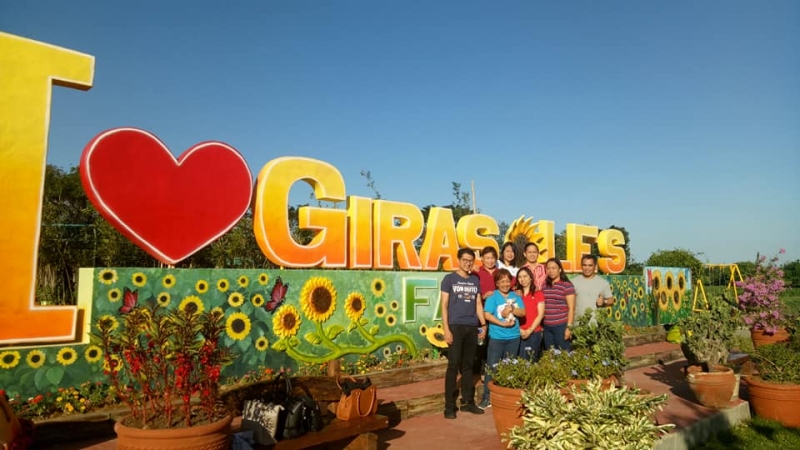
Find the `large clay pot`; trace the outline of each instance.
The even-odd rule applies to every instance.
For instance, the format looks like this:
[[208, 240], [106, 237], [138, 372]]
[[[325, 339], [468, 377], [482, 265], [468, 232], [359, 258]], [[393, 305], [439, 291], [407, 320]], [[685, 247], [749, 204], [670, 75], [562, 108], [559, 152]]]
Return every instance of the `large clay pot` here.
[[751, 329], [750, 331], [752, 340], [755, 347], [759, 347], [763, 345], [768, 345], [780, 342], [784, 342], [790, 340], [790, 335], [787, 330], [783, 328], [779, 328], [774, 334], [767, 334], [762, 330], [757, 330]]
[[704, 372], [702, 366], [690, 366], [687, 370], [687, 380], [692, 391], [700, 404], [707, 407], [715, 409], [721, 409], [729, 406], [730, 402], [735, 390], [736, 378], [732, 369], [721, 365], [711, 367], [711, 371]]
[[524, 411], [520, 404], [522, 393], [522, 389], [509, 388], [497, 386], [493, 381], [489, 381], [488, 386], [491, 394], [492, 412], [497, 432], [502, 438], [504, 434], [509, 432], [511, 428], [523, 424], [522, 416]]
[[162, 429], [143, 429], [127, 427], [123, 424], [124, 420], [116, 423], [114, 428], [117, 435], [117, 450], [149, 450], [170, 449], [193, 450], [226, 450], [230, 448], [230, 425], [233, 418], [229, 415], [219, 421], [203, 425], [189, 427]]
[[749, 400], [756, 414], [761, 417], [778, 421], [788, 427], [800, 427], [800, 384], [782, 384], [769, 382], [755, 376], [749, 376], [746, 381]]

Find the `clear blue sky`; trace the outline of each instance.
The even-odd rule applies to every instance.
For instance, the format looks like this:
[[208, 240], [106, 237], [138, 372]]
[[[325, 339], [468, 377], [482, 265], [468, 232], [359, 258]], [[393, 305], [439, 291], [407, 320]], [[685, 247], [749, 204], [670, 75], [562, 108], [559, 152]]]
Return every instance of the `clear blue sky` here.
[[[625, 226], [630, 232], [634, 259], [642, 261], [657, 249], [690, 248], [712, 263], [753, 259], [758, 250], [769, 254], [786, 247], [786, 261], [800, 257], [800, 1], [547, 2], [331, 1], [139, 1], [133, 2], [0, 0], [0, 30], [84, 52], [96, 56], [95, 86], [89, 93], [55, 88], [50, 135], [49, 162], [64, 167], [77, 166], [83, 146], [100, 130], [131, 125], [153, 131], [177, 154], [196, 142], [213, 139], [230, 143], [244, 154], [255, 176], [267, 161], [286, 154], [327, 160], [342, 172], [350, 195], [372, 196], [359, 172], [370, 169], [383, 198], [423, 205], [451, 203], [451, 180], [476, 186], [478, 209], [500, 221], [510, 221], [523, 214], [555, 221], [559, 231], [567, 222]], [[308, 201], [309, 188], [294, 188], [293, 199]]]

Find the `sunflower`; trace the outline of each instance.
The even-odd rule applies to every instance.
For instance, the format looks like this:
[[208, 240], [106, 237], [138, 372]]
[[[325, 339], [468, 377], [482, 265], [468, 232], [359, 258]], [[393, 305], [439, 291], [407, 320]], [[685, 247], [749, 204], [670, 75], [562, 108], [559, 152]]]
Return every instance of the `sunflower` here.
[[174, 275], [166, 275], [162, 280], [162, 285], [166, 288], [168, 289], [174, 287], [176, 283], [176, 279]]
[[300, 327], [301, 319], [297, 310], [293, 305], [285, 305], [277, 311], [277, 312], [273, 317], [273, 330], [276, 335], [284, 338], [296, 335]]
[[268, 347], [269, 343], [267, 338], [262, 336], [262, 337], [257, 338], [254, 344], [256, 349], [261, 352], [265, 351]]
[[436, 325], [436, 328], [443, 329], [443, 325], [442, 322], [438, 322]]
[[260, 307], [264, 305], [265, 301], [264, 296], [260, 294], [255, 294], [251, 299], [251, 303], [256, 307]]
[[392, 300], [390, 303], [390, 309], [394, 311], [397, 311], [399, 307], [399, 302], [396, 300]]
[[191, 295], [184, 298], [180, 303], [178, 309], [188, 311], [194, 314], [198, 314], [204, 312], [204, 305], [202, 301], [199, 297]]
[[633, 283], [634, 286], [639, 287], [640, 285], [640, 281], [639, 277], [635, 277], [637, 278], [634, 278]]
[[216, 306], [210, 310], [211, 313], [216, 315], [223, 316], [224, 314], [224, 312], [222, 308], [218, 306]]
[[216, 284], [217, 288], [217, 290], [221, 292], [225, 292], [229, 289], [230, 285], [229, 281], [223, 278], [218, 280]]
[[[104, 315], [98, 318], [97, 325], [103, 325], [103, 327], [107, 327], [109, 331], [114, 331], [119, 327], [119, 323], [116, 317], [112, 315]], [[96, 327], [102, 331], [100, 326]]]
[[636, 318], [638, 315], [638, 309], [636, 304], [632, 304], [631, 307], [631, 314], [633, 318]]
[[226, 322], [226, 331], [229, 337], [236, 341], [242, 340], [247, 337], [251, 329], [251, 322], [249, 317], [245, 314], [241, 312], [235, 312], [229, 316]]
[[77, 352], [73, 348], [69, 347], [65, 347], [58, 351], [56, 358], [57, 362], [65, 366], [73, 364], [77, 359]]
[[196, 291], [200, 294], [203, 294], [207, 292], [209, 288], [209, 285], [207, 281], [201, 279], [196, 282], [195, 287]]
[[232, 292], [228, 297], [228, 304], [233, 307], [241, 307], [244, 302], [244, 295], [238, 292]]
[[345, 301], [345, 310], [347, 317], [351, 320], [355, 322], [362, 317], [366, 307], [365, 297], [360, 292], [351, 292], [348, 296]]
[[116, 288], [109, 290], [108, 294], [107, 295], [109, 301], [113, 303], [120, 301], [122, 297], [122, 293], [120, 289]]
[[318, 322], [324, 322], [330, 318], [334, 311], [336, 303], [337, 292], [329, 279], [324, 277], [312, 277], [305, 283], [301, 292], [300, 299], [301, 308], [307, 317], [312, 320]]
[[395, 326], [396, 322], [396, 316], [393, 314], [389, 314], [385, 317], [385, 321], [387, 325], [391, 327]]
[[386, 309], [385, 305], [381, 303], [376, 305], [374, 311], [376, 316], [379, 317], [383, 317], [386, 313]]
[[673, 273], [671, 272], [666, 272], [665, 276], [665, 280], [664, 282], [667, 292], [671, 294], [675, 286], [675, 278]]
[[112, 269], [104, 269], [99, 272], [98, 279], [102, 284], [110, 285], [114, 283], [118, 280], [118, 276], [116, 271]]
[[157, 303], [162, 307], [166, 307], [170, 304], [171, 300], [171, 296], [169, 293], [165, 292], [161, 292], [157, 297]]
[[679, 290], [675, 290], [672, 294], [672, 304], [674, 308], [676, 311], [680, 311], [681, 306], [682, 302], [682, 295], [680, 291]]
[[391, 349], [387, 347], [383, 349], [383, 354], [385, 358], [387, 358], [391, 356]]
[[638, 298], [640, 299], [644, 297], [644, 291], [643, 287], [640, 286], [637, 290], [637, 292], [636, 293]]
[[135, 286], [140, 287], [144, 287], [147, 283], [147, 276], [142, 272], [137, 272], [132, 275], [132, 282]]
[[627, 297], [620, 299], [620, 308], [621, 310], [625, 310], [627, 306]]
[[238, 277], [237, 282], [240, 287], [244, 288], [248, 287], [249, 283], [249, 279], [246, 275], [242, 275]]
[[384, 280], [380, 278], [374, 278], [371, 284], [371, 289], [375, 297], [380, 297], [384, 294], [386, 287]]
[[100, 347], [96, 345], [90, 345], [85, 349], [84, 354], [86, 360], [90, 363], [95, 363], [101, 360], [102, 356], [102, 351]]
[[426, 337], [429, 343], [436, 347], [441, 348], [446, 348], [449, 346], [446, 341], [444, 331], [440, 328], [434, 327], [428, 329], [426, 333]]
[[111, 354], [107, 358], [103, 358], [103, 370], [107, 373], [111, 371], [111, 367], [109, 365], [109, 359], [111, 362], [111, 366], [113, 366], [115, 373], [120, 371], [122, 367], [122, 361], [120, 357], [115, 354]]
[[259, 284], [263, 286], [268, 284], [270, 279], [268, 274], [266, 273], [260, 273], [258, 276], [258, 280]]
[[396, 344], [395, 350], [398, 354], [399, 353], [403, 351], [403, 346], [399, 344], [397, 346]]
[[607, 316], [607, 317], [611, 318], [613, 314], [613, 308], [609, 307], [607, 308], [605, 308]]
[[652, 291], [656, 293], [658, 293], [661, 289], [661, 274], [659, 270], [656, 270], [652, 272]]
[[682, 295], [686, 290], [687, 286], [686, 285], [686, 275], [684, 271], [680, 271], [678, 275], [677, 283], [678, 289], [681, 293]]
[[615, 319], [618, 321], [622, 320], [621, 319], [621, 311], [619, 310], [617, 310], [614, 315]]
[[625, 279], [622, 284], [623, 289], [624, 288], [627, 288], [629, 284], [629, 281], [626, 279]]
[[422, 336], [426, 336], [428, 329], [427, 325], [423, 324], [419, 326], [419, 332]]
[[669, 301], [667, 294], [665, 291], [663, 291], [659, 293], [658, 298], [659, 308], [663, 311], [667, 311], [668, 307]]
[[20, 361], [20, 355], [18, 351], [4, 351], [0, 353], [0, 368], [6, 369], [10, 369], [16, 367]]
[[38, 369], [40, 367], [44, 364], [46, 360], [46, 356], [44, 352], [40, 350], [33, 350], [28, 353], [26, 357], [26, 361], [29, 366], [34, 369]]
[[632, 288], [627, 288], [626, 293], [626, 298], [629, 298], [633, 296], [633, 292]]

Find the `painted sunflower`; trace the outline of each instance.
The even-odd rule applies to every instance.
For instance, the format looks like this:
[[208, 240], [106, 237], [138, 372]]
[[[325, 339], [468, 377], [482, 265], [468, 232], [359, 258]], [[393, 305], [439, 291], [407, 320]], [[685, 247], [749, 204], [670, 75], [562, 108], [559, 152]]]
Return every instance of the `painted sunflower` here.
[[273, 331], [278, 336], [284, 338], [290, 337], [296, 335], [299, 330], [302, 321], [301, 320], [299, 313], [295, 307], [291, 305], [285, 305], [279, 309], [273, 317]]
[[626, 298], [622, 298], [620, 301], [620, 308], [621, 310], [625, 310], [627, 307], [627, 296]]
[[445, 339], [445, 335], [443, 329], [437, 327], [433, 327], [428, 329], [426, 333], [426, 337], [429, 343], [436, 347], [441, 348], [445, 348], [449, 347]]
[[641, 283], [639, 277], [635, 277], [633, 281], [634, 286], [639, 287]]
[[443, 329], [443, 325], [441, 321], [436, 324], [436, 328]]
[[230, 284], [228, 280], [224, 278], [222, 278], [217, 281], [216, 285], [219, 292], [225, 292], [230, 288]]
[[209, 285], [207, 281], [201, 279], [196, 282], [195, 287], [196, 291], [200, 294], [203, 294], [207, 292], [209, 288]]
[[112, 269], [104, 269], [99, 272], [98, 279], [100, 282], [106, 285], [110, 285], [114, 283], [118, 280], [118, 276], [116, 271]]
[[56, 357], [56, 361], [62, 365], [67, 366], [73, 364], [77, 359], [77, 352], [73, 348], [69, 347], [65, 347], [60, 349]]
[[224, 312], [222, 308], [220, 306], [216, 306], [211, 309], [210, 312], [220, 317], [224, 316]]
[[300, 295], [300, 302], [303, 313], [311, 320], [320, 323], [327, 321], [335, 311], [337, 292], [329, 279], [324, 277], [311, 277], [304, 285]]
[[264, 286], [268, 284], [270, 278], [268, 274], [266, 273], [260, 273], [258, 276], [258, 281], [260, 285]]
[[419, 332], [422, 336], [426, 336], [427, 334], [428, 328], [426, 324], [422, 324], [419, 328]]
[[249, 284], [249, 279], [246, 275], [242, 275], [237, 278], [237, 282], [240, 287], [243, 288], [247, 288]]
[[114, 354], [110, 354], [105, 358], [103, 358], [103, 371], [106, 373], [110, 373], [112, 366], [115, 373], [120, 371], [122, 367], [122, 360], [118, 355]]
[[112, 315], [104, 315], [99, 317], [96, 323], [96, 327], [101, 331], [105, 329], [109, 331], [114, 331], [119, 327], [119, 323], [116, 317]]
[[661, 292], [660, 291], [662, 287], [661, 278], [661, 272], [658, 270], [656, 270], [652, 272], [652, 291], [655, 293]]
[[678, 275], [677, 282], [678, 289], [681, 293], [682, 294], [686, 291], [687, 287], [687, 284], [686, 275], [684, 271], [680, 271]]
[[132, 275], [132, 282], [135, 286], [140, 287], [144, 287], [147, 283], [147, 276], [142, 272], [137, 272]]
[[19, 364], [20, 360], [20, 355], [18, 351], [12, 351], [6, 351], [0, 352], [0, 368], [5, 369], [11, 369], [15, 367]]
[[607, 310], [606, 311], [607, 317], [611, 318], [613, 315], [613, 308], [609, 307], [603, 309]]
[[175, 286], [176, 282], [176, 279], [174, 275], [167, 275], [163, 277], [162, 282], [163, 287], [169, 289]]
[[638, 309], [636, 304], [632, 304], [631, 307], [631, 315], [634, 319], [635, 318], [638, 316]]
[[345, 311], [347, 316], [350, 320], [355, 322], [362, 317], [366, 308], [366, 302], [364, 297], [361, 293], [357, 292], [351, 292], [348, 296], [345, 301]]
[[396, 318], [397, 317], [393, 314], [389, 314], [385, 317], [385, 321], [388, 326], [391, 327], [395, 326], [397, 321]]
[[390, 348], [386, 347], [383, 350], [383, 356], [386, 358], [390, 357], [392, 353]]
[[229, 337], [235, 340], [240, 341], [247, 337], [251, 329], [251, 322], [249, 317], [245, 314], [241, 312], [235, 312], [228, 317], [226, 323], [226, 331]]
[[643, 287], [640, 286], [637, 290], [637, 292], [636, 293], [638, 298], [641, 299], [644, 297], [644, 291]]
[[260, 294], [255, 294], [251, 299], [251, 303], [256, 307], [258, 308], [263, 306], [265, 302], [264, 296]]
[[239, 307], [243, 304], [245, 299], [244, 298], [243, 294], [242, 294], [238, 292], [232, 292], [228, 297], [228, 304], [233, 307]]
[[269, 342], [267, 338], [262, 336], [262, 337], [257, 338], [254, 344], [255, 348], [259, 351], [261, 352], [266, 351], [269, 346]]
[[376, 316], [379, 317], [383, 317], [386, 313], [386, 307], [384, 304], [380, 303], [380, 304], [375, 305], [374, 311]]
[[44, 364], [46, 360], [46, 356], [44, 352], [40, 350], [32, 350], [27, 354], [26, 359], [28, 366], [34, 369], [38, 369]]
[[101, 360], [102, 356], [102, 350], [99, 346], [95, 345], [90, 345], [85, 349], [84, 354], [86, 360], [90, 363], [95, 363]]
[[113, 303], [115, 303], [121, 300], [122, 298], [122, 293], [120, 289], [116, 288], [109, 290], [108, 294], [107, 295], [109, 301]]
[[618, 321], [622, 320], [621, 319], [621, 311], [619, 310], [617, 310], [614, 314], [615, 319]]
[[171, 300], [171, 296], [169, 293], [165, 292], [160, 292], [162, 293], [159, 293], [156, 299], [158, 304], [162, 307], [166, 307], [170, 304]]
[[682, 305], [682, 293], [678, 290], [674, 290], [672, 293], [672, 305], [676, 311], [680, 311], [680, 309]]
[[380, 278], [375, 278], [371, 283], [371, 288], [372, 292], [375, 297], [380, 297], [384, 294], [386, 287], [384, 280]]
[[197, 296], [192, 295], [184, 298], [180, 303], [178, 307], [181, 310], [187, 311], [193, 314], [199, 314], [203, 312], [205, 307], [203, 301]]
[[669, 299], [666, 292], [665, 291], [661, 291], [658, 295], [658, 300], [659, 308], [663, 311], [667, 311], [669, 303]]
[[396, 311], [398, 310], [399, 306], [399, 302], [396, 300], [392, 300], [389, 305], [391, 310]]
[[668, 271], [665, 275], [665, 279], [664, 284], [667, 291], [667, 292], [671, 294], [675, 286], [675, 277], [673, 273], [674, 272]]

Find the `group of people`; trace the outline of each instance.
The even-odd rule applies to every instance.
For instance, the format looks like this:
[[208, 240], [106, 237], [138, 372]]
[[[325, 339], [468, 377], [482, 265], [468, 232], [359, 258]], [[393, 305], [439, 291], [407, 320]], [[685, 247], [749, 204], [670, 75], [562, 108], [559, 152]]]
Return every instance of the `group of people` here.
[[[484, 375], [484, 391], [482, 401], [476, 405], [473, 380], [474, 364], [479, 340], [486, 340], [486, 367], [490, 368], [505, 357], [527, 358], [535, 362], [540, 357], [542, 348], [570, 349], [574, 319], [590, 308], [599, 308], [613, 305], [614, 301], [609, 282], [596, 274], [597, 260], [594, 255], [584, 255], [581, 260], [581, 275], [572, 280], [568, 278], [559, 259], [550, 257], [544, 264], [538, 262], [540, 252], [537, 243], [529, 242], [524, 247], [525, 264], [517, 268], [514, 245], [508, 242], [503, 245], [499, 257], [495, 247], [487, 246], [481, 252], [481, 267], [474, 271], [475, 255], [471, 249], [461, 248], [458, 252], [457, 270], [445, 276], [441, 284], [441, 299], [443, 326], [446, 341], [449, 345], [447, 373], [445, 379], [445, 418], [455, 419], [457, 395], [461, 393], [461, 411], [480, 414], [491, 404], [487, 385], [491, 378], [490, 369]], [[455, 385], [459, 372], [461, 376], [460, 389]]]

